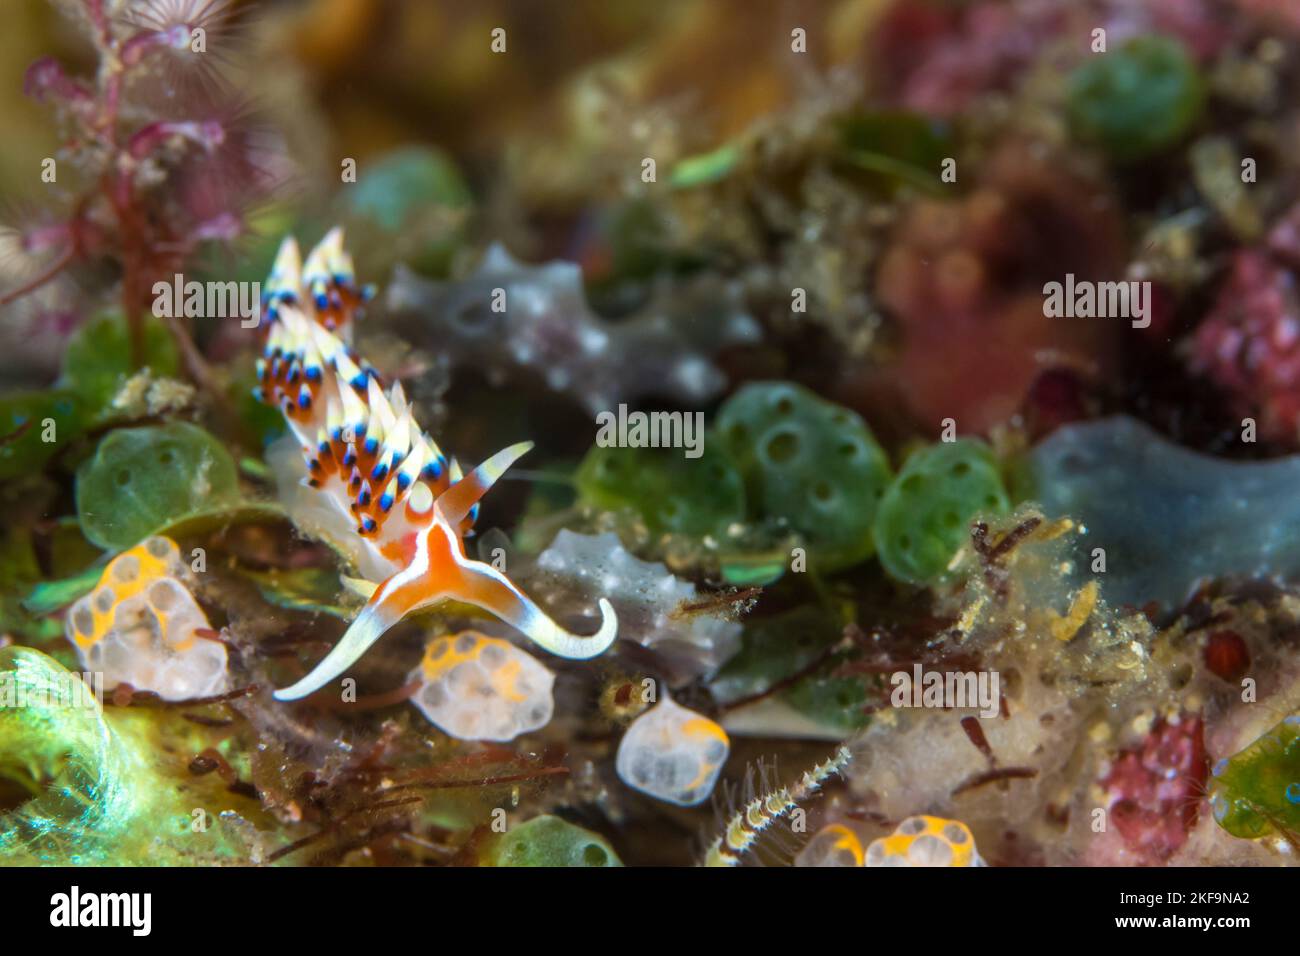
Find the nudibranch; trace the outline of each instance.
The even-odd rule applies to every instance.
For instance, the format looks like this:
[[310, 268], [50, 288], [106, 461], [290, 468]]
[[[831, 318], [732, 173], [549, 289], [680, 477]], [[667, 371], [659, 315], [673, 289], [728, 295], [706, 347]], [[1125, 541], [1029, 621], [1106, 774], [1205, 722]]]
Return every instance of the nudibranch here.
[[357, 285], [340, 228], [330, 231], [303, 261], [294, 238], [284, 239], [263, 292], [264, 355], [258, 362], [258, 398], [281, 409], [306, 462], [302, 481], [313, 490], [321, 522], [311, 529], [349, 557], [363, 576], [378, 586], [339, 642], [305, 678], [274, 694], [278, 700], [295, 700], [311, 694], [345, 672], [385, 632], [412, 612], [450, 599], [491, 612], [555, 655], [585, 660], [604, 652], [615, 640], [618, 622], [610, 603], [601, 597], [602, 624], [596, 634], [585, 638], [562, 629], [498, 569], [467, 557], [463, 541], [477, 517], [480, 499], [507, 468], [533, 446], [528, 442], [511, 445], [466, 474], [418, 426], [399, 382], [386, 388], [377, 372], [352, 349], [354, 319], [373, 291]]

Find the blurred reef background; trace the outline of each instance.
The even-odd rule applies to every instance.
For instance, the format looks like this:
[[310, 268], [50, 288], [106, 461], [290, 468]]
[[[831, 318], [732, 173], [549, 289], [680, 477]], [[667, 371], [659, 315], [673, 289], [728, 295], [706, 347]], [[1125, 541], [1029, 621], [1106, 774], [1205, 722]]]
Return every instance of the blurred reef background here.
[[[1290, 0], [670, 0], [651, 3], [379, 0], [10, 0], [0, 48], [0, 621], [0, 864], [688, 865], [699, 861], [812, 865], [1288, 865], [1300, 850], [1300, 264], [1300, 7]], [[339, 226], [331, 293], [374, 287], [352, 343], [365, 377], [401, 383], [421, 426], [468, 468], [516, 441], [538, 446], [483, 501], [468, 556], [497, 565], [557, 621], [589, 634], [598, 597], [618, 611], [619, 641], [592, 662], [537, 655], [505, 624], [458, 603], [402, 621], [347, 673], [353, 685], [283, 704], [269, 694], [307, 672], [337, 640], [367, 597], [355, 566], [305, 519], [282, 415], [252, 397], [267, 374], [259, 336], [230, 315], [156, 315], [158, 281], [266, 282], [285, 235], [311, 248]], [[702, 450], [598, 444], [599, 417], [620, 409], [702, 417]], [[913, 671], [1000, 676], [995, 716], [970, 702], [900, 707], [893, 678]], [[1044, 307], [1047, 286], [1067, 280], [1145, 288], [1143, 314], [1058, 316]], [[108, 675], [102, 704], [68, 708], [57, 692], [82, 671]]]

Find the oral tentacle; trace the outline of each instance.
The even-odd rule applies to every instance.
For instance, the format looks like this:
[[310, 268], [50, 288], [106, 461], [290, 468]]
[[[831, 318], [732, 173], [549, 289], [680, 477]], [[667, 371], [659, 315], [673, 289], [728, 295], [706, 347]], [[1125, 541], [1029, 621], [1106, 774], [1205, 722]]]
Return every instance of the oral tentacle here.
[[464, 560], [457, 562], [459, 581], [447, 582], [445, 596], [480, 607], [513, 626], [542, 648], [558, 656], [571, 659], [588, 659], [599, 655], [609, 648], [617, 636], [618, 624], [617, 617], [610, 603], [604, 598], [598, 599], [603, 621], [597, 632], [589, 636], [580, 636], [562, 628], [501, 573], [490, 565], [479, 562]]
[[281, 409], [302, 452], [302, 482], [319, 493], [323, 507], [307, 516], [322, 536], [339, 546], [370, 581], [382, 581], [337, 645], [302, 680], [275, 693], [278, 700], [295, 700], [317, 691], [342, 675], [390, 628], [415, 610], [452, 597], [484, 609], [520, 630], [541, 647], [564, 658], [588, 659], [606, 651], [617, 635], [617, 617], [607, 601], [601, 600], [602, 625], [594, 635], [586, 638], [563, 629], [495, 568], [466, 558], [463, 541], [477, 519], [480, 501], [506, 469], [534, 446], [529, 441], [506, 447], [466, 475], [420, 427], [400, 383], [385, 385], [381, 375], [352, 348], [353, 321], [374, 292], [370, 286], [359, 286], [338, 229], [329, 233], [304, 257], [292, 237], [282, 244], [266, 288], [263, 355], [258, 363], [258, 399]]
[[343, 674], [388, 630], [402, 619], [411, 609], [411, 601], [407, 589], [400, 586], [405, 572], [395, 575], [378, 588], [339, 641], [321, 661], [303, 678], [291, 686], [274, 692], [274, 698], [281, 701], [297, 700], [312, 694]]

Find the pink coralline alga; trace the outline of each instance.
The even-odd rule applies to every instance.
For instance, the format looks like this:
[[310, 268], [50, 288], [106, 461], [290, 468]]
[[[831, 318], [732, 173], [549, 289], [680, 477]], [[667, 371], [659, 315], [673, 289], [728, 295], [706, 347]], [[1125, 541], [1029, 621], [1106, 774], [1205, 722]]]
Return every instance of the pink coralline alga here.
[[1122, 275], [1123, 230], [1115, 198], [1082, 171], [1073, 170], [1064, 158], [1012, 140], [987, 159], [970, 194], [962, 198], [917, 200], [905, 214], [877, 268], [877, 299], [895, 321], [900, 338], [895, 362], [876, 378], [895, 386], [904, 406], [921, 425], [938, 431], [943, 419], [959, 411], [962, 431], [983, 431], [1019, 413], [1036, 378], [1048, 368], [1106, 369], [1111, 362], [1120, 325], [1117, 320], [1050, 317], [1045, 314], [1043, 288], [1047, 281], [1061, 281], [1067, 272], [1094, 281]]
[[[962, 4], [897, 0], [883, 15], [874, 36], [870, 59], [879, 73], [874, 77], [878, 90], [894, 105], [941, 117], [955, 117], [971, 107], [978, 97], [993, 91], [1012, 92], [1028, 69], [1055, 45], [1068, 56], [1089, 55], [1093, 28], [1105, 28], [1109, 42], [1118, 44], [1131, 37], [1154, 33], [1174, 36], [1184, 42], [1198, 59], [1211, 58], [1227, 44], [1232, 32], [1210, 0], [1044, 0], [1010, 3], [999, 0]], [[1281, 12], [1295, 0], [1236, 0], [1241, 6], [1269, 15], [1272, 20], [1291, 18], [1300, 24], [1300, 15]]]
[[1300, 301], [1297, 297], [1296, 274], [1266, 252], [1256, 249], [1238, 251], [1212, 308], [1192, 338], [1189, 366], [1193, 373], [1206, 377], [1226, 394], [1238, 414], [1256, 419], [1259, 438], [1295, 446], [1300, 435]]
[[1118, 754], [1100, 785], [1106, 793], [1110, 829], [1122, 838], [1127, 859], [1104, 861], [1112, 864], [1126, 862], [1148, 865], [1162, 865], [1183, 846], [1197, 821], [1208, 770], [1202, 718], [1185, 715], [1176, 721], [1157, 720], [1141, 744]]
[[901, 106], [938, 116], [953, 116], [966, 109], [974, 98], [987, 91], [1006, 87], [1033, 60], [1045, 41], [1061, 27], [1059, 3], [1037, 3], [1028, 11], [997, 3], [984, 3], [960, 10], [941, 5], [896, 3], [884, 17], [876, 35], [874, 54], [882, 68], [880, 79]]

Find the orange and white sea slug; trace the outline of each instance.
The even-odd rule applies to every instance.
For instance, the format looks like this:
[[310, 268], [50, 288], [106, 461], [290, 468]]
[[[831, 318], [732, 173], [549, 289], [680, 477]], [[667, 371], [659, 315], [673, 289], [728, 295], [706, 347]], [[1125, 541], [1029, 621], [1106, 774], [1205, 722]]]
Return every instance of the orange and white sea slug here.
[[299, 524], [348, 555], [364, 577], [378, 586], [337, 645], [304, 679], [274, 694], [280, 700], [302, 699], [342, 674], [386, 631], [413, 611], [450, 599], [490, 611], [554, 655], [582, 660], [603, 653], [615, 640], [618, 622], [609, 601], [599, 599], [602, 622], [596, 634], [584, 638], [562, 629], [495, 567], [467, 557], [462, 539], [477, 518], [479, 500], [508, 467], [533, 446], [526, 441], [500, 451], [466, 475], [417, 424], [399, 382], [385, 389], [377, 372], [358, 357], [351, 347], [354, 315], [370, 297], [370, 290], [356, 285], [350, 256], [343, 250], [341, 230], [335, 228], [302, 261], [294, 238], [284, 239], [263, 293], [264, 356], [258, 361], [259, 399], [282, 409], [303, 458], [302, 484], [308, 486], [314, 519]]

